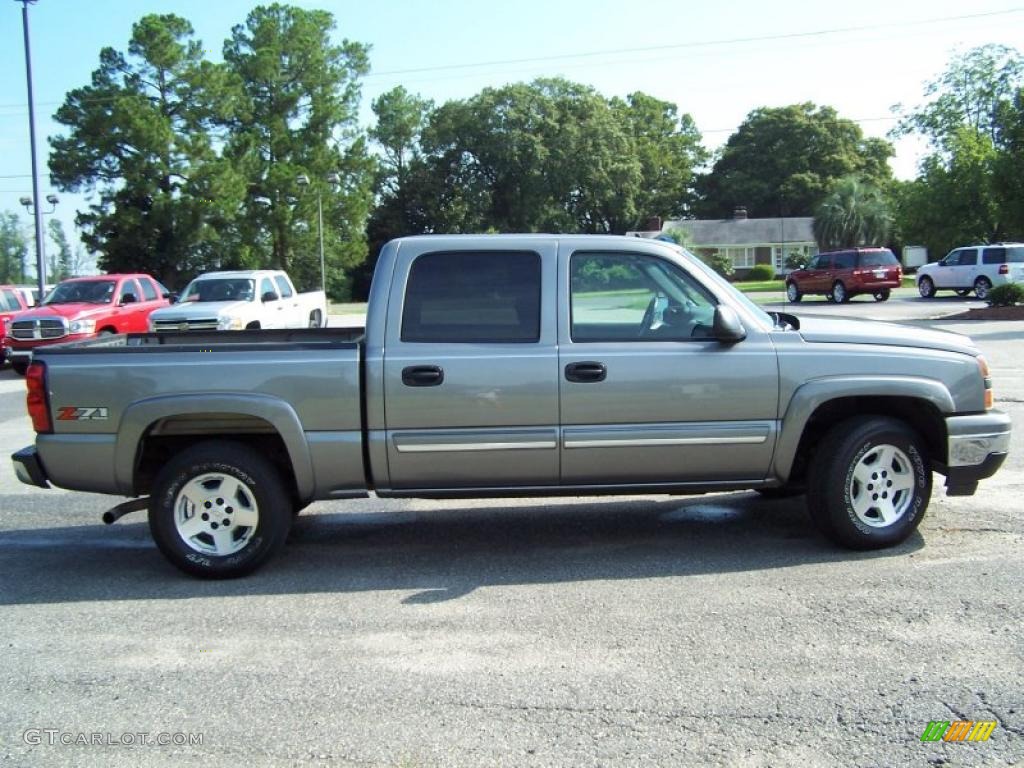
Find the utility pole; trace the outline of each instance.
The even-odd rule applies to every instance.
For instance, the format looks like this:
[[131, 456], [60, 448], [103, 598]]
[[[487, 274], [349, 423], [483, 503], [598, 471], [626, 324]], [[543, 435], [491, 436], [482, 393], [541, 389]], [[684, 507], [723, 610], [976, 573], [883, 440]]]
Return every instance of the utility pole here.
[[38, 0], [14, 0], [23, 4], [22, 9], [29, 115], [31, 163], [33, 192], [32, 200], [35, 230], [35, 234], [38, 286], [40, 298], [45, 295], [46, 275], [46, 267], [44, 257], [42, 214], [40, 206], [35, 123], [29, 24], [28, 5], [33, 4]]

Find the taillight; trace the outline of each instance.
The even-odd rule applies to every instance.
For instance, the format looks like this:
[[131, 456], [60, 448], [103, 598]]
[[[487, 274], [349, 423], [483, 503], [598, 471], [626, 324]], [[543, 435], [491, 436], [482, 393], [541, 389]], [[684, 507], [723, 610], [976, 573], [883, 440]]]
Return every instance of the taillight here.
[[1009, 275], [1009, 265], [1005, 263], [1000, 265], [998, 270], [998, 274], [1003, 275]]
[[46, 386], [46, 368], [43, 362], [34, 361], [29, 365], [26, 373], [27, 395], [26, 400], [28, 413], [32, 421], [33, 427], [37, 433], [52, 433], [52, 422], [50, 417], [48, 397]]

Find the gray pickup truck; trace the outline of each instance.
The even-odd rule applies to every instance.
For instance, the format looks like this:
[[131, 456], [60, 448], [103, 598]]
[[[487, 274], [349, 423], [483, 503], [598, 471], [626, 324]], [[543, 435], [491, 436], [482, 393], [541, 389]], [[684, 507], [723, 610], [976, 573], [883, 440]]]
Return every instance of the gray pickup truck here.
[[40, 349], [28, 372], [28, 406], [37, 442], [12, 456], [19, 478], [27, 483], [134, 497], [105, 514], [108, 523], [129, 511], [147, 508], [154, 541], [174, 565], [191, 574], [221, 578], [249, 573], [283, 547], [296, 511], [315, 500], [361, 497], [463, 497], [661, 493], [684, 494], [752, 489], [767, 495], [805, 494], [812, 520], [833, 541], [859, 550], [897, 545], [916, 529], [930, 500], [933, 471], [945, 475], [948, 495], [967, 495], [999, 468], [1009, 448], [1010, 419], [993, 408], [987, 364], [968, 337], [890, 324], [811, 318], [764, 312], [683, 249], [659, 241], [607, 236], [501, 235], [411, 237], [384, 246], [374, 275], [365, 329], [140, 334]]

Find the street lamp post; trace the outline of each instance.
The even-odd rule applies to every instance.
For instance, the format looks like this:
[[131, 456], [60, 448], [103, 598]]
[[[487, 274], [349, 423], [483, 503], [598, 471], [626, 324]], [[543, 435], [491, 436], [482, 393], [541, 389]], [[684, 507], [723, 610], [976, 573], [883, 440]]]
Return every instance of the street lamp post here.
[[[37, 241], [37, 274], [39, 278], [39, 296], [45, 296], [45, 241], [41, 236], [41, 223], [44, 216], [53, 214], [59, 201], [58, 197], [52, 193], [46, 196], [46, 201], [51, 207], [49, 211], [41, 211], [38, 204], [34, 204], [33, 199], [27, 196], [22, 196], [18, 202], [25, 207], [28, 213], [32, 216], [36, 223]], [[21, 272], [24, 274], [24, 267]]]
[[39, 203], [39, 191], [33, 89], [30, 44], [28, 6], [38, 0], [14, 0], [22, 3], [23, 27], [29, 114], [31, 165], [32, 173], [34, 217], [38, 283], [40, 296], [45, 295], [46, 276], [43, 249], [42, 215]]
[[[325, 262], [324, 231], [322, 209], [322, 196], [320, 188], [317, 188], [318, 222], [319, 252], [320, 257], [321, 277], [321, 289], [326, 295], [326, 275]], [[306, 187], [310, 185], [310, 178], [305, 174], [300, 174], [296, 179], [296, 183], [301, 187]], [[340, 183], [340, 179], [337, 173], [332, 172], [324, 178], [329, 184], [336, 185]]]

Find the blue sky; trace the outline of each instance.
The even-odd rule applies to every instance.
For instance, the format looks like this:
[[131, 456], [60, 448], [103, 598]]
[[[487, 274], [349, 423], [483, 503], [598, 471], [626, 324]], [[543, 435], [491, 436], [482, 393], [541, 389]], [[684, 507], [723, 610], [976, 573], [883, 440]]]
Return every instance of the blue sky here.
[[[692, 2], [639, 0], [633, 2], [536, 0], [489, 4], [464, 0], [378, 0], [374, 2], [294, 2], [297, 6], [330, 10], [338, 22], [337, 36], [370, 44], [372, 72], [363, 82], [363, 123], [371, 122], [370, 100], [398, 84], [437, 102], [471, 96], [484, 87], [557, 74], [592, 85], [607, 97], [641, 90], [674, 103], [693, 116], [710, 148], [724, 142], [752, 108], [808, 101], [834, 106], [842, 116], [859, 121], [867, 135], [884, 135], [893, 125], [891, 105], [921, 103], [924, 81], [939, 75], [951, 53], [990, 42], [1024, 48], [1024, 5], [986, 0], [969, 5], [959, 0], [860, 1], [856, 3], [719, 1]], [[43, 195], [53, 190], [45, 175], [47, 138], [59, 129], [49, 118], [70, 89], [87, 83], [103, 46], [125, 49], [132, 23], [146, 13], [175, 13], [189, 19], [213, 58], [218, 59], [223, 41], [256, 3], [248, 0], [42, 0], [29, 8]], [[0, 13], [0, 169], [0, 210], [22, 210], [17, 199], [31, 190], [21, 5], [7, 1]], [[899, 177], [912, 177], [921, 146], [913, 140], [898, 143], [894, 169]], [[75, 207], [85, 206], [82, 196], [63, 195], [57, 214], [72, 234]]]

